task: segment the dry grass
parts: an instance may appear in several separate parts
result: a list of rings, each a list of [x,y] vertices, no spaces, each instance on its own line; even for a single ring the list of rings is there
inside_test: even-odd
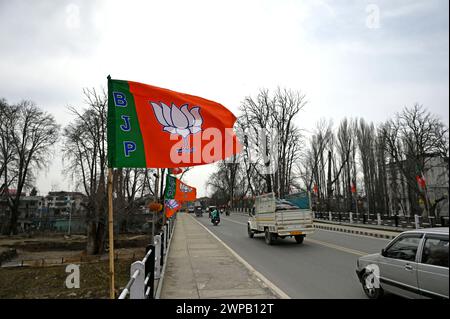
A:
[[[83,250],[86,245],[86,236],[77,235],[69,237],[62,235],[48,235],[50,236],[29,238],[24,236],[0,237],[0,247],[16,249],[18,255],[10,261],[15,262],[25,260],[24,264],[30,266],[9,268],[0,268],[0,299],[10,298],[14,299],[19,298],[109,298],[109,267],[108,254],[92,256],[87,256]],[[117,237],[116,254],[120,258],[115,261],[116,279],[116,293],[120,292],[130,278],[129,270],[132,262],[142,259],[145,253],[145,245],[149,240],[147,235],[124,234]],[[66,289],[65,281],[69,273],[65,273],[67,263],[80,264],[80,289]],[[43,267],[42,259],[45,259],[45,267]],[[60,265],[48,265],[54,262]],[[66,264],[61,265],[62,261]]]
[[[109,298],[109,261],[101,261],[103,262],[83,263],[80,264],[80,289],[68,289],[65,285],[65,280],[68,275],[65,271],[66,265],[61,266],[39,267],[0,268],[0,299],[12,299],[23,298],[30,299],[39,298],[44,299],[48,298],[52,299],[61,298],[69,299],[90,298]],[[130,278],[129,269],[133,260],[119,260],[115,262],[116,277],[116,294],[118,294],[126,284]]]

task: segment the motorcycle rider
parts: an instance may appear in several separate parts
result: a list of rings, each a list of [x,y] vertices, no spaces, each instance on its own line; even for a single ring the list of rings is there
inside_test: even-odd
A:
[[[220,220],[220,214],[217,209],[214,209],[211,213],[211,221],[214,221],[216,218],[219,222]]]

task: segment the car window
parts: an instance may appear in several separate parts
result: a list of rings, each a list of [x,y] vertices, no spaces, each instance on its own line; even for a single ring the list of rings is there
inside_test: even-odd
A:
[[[426,264],[445,267],[449,267],[449,243],[448,238],[430,237],[426,239],[425,244],[423,249],[422,258],[421,262]]]
[[[417,251],[422,235],[420,234],[416,234],[412,235],[406,235],[401,237],[389,247],[386,251],[385,255],[386,257],[410,261],[415,261]]]

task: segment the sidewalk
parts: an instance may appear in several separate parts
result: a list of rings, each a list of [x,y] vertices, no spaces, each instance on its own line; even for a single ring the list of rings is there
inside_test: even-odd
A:
[[[255,273],[251,271],[242,263],[219,241],[214,237],[190,215],[180,212],[177,217],[177,223],[171,245],[170,251],[167,260],[167,266],[161,292],[161,299],[192,299],[225,298],[229,299],[240,298],[274,299],[279,297],[260,280]]]

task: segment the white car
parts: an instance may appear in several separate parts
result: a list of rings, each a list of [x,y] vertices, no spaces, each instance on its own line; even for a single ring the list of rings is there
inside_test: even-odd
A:
[[[356,272],[366,295],[372,299],[380,298],[385,291],[408,298],[449,298],[449,227],[441,228],[434,228],[420,229],[404,232],[394,239],[379,253],[363,256],[357,260]]]

